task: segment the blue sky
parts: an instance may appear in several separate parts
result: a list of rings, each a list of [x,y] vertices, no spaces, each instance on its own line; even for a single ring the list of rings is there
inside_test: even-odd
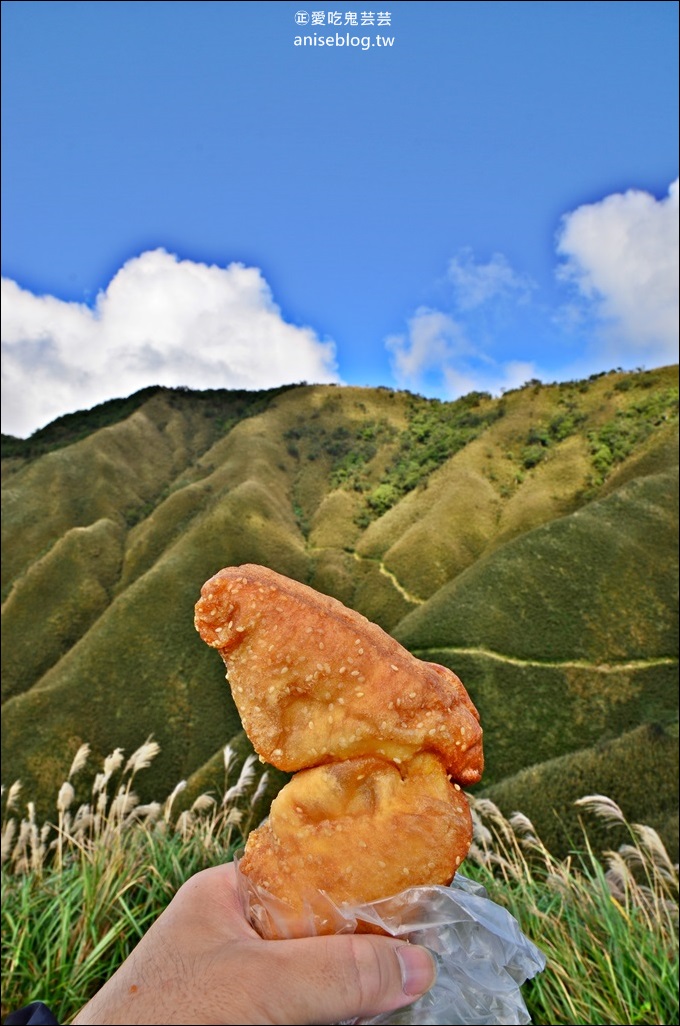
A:
[[[673,2],[422,2],[305,4],[282,2],[11,2],[2,2],[3,431],[25,436],[57,416],[152,384],[256,388],[300,380],[397,387],[449,399],[477,387],[498,393],[534,377],[557,381],[616,367],[654,366],[677,361],[677,212],[678,208],[677,5]]]

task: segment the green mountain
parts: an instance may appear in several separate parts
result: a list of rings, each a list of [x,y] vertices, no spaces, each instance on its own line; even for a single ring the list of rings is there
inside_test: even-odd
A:
[[[465,683],[483,718],[487,768],[481,789],[508,811],[521,808],[564,849],[577,826],[572,803],[583,794],[606,791],[631,819],[654,825],[677,851],[677,367],[646,372],[601,374],[584,381],[546,385],[534,380],[498,399],[477,392],[449,404],[387,389],[297,385],[258,393],[152,388],[55,421],[26,441],[3,436],[3,665],[3,783],[22,779],[25,794],[48,812],[78,746],[87,741],[98,760],[119,746],[129,753],[152,734],[162,751],[145,775],[143,798],[163,798],[181,778],[190,780],[183,799],[221,783],[221,748],[233,737],[242,752],[247,748],[218,655],[201,642],[193,627],[193,607],[204,581],[225,565],[258,562],[335,596],[377,622],[417,655],[452,667]]]

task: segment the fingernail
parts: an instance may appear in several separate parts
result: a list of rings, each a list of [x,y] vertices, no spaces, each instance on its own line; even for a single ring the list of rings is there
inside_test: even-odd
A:
[[[418,945],[404,944],[397,948],[397,955],[400,963],[402,982],[402,986],[404,993],[410,996],[416,996],[422,994],[431,988],[436,978],[436,964],[433,957],[427,949]]]

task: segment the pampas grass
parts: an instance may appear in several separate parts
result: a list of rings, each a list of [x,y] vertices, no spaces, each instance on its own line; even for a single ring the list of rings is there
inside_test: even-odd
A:
[[[20,811],[21,785],[16,781],[7,791],[4,801],[2,836],[2,988],[2,1015],[33,1000],[44,1000],[64,1024],[113,973],[188,876],[207,866],[230,859],[256,821],[265,773],[259,775],[251,757],[239,767],[233,750],[225,751],[224,799],[212,794],[200,794],[189,808],[176,812],[177,799],[187,785],[180,780],[163,802],[140,803],[133,786],[136,775],[151,765],[160,747],[150,738],[126,759],[120,747],[107,756],[89,784],[83,781],[91,751],[83,745],[74,757],[68,777],[58,789],[53,820],[38,824],[32,801]],[[85,799],[76,803],[77,792]]]
[[[190,874],[231,857],[258,820],[267,779],[252,756],[240,762],[231,746],[224,747],[224,785],[221,794],[200,794],[188,808],[176,809],[186,783],[180,780],[163,802],[140,803],[133,788],[134,778],[154,761],[159,746],[150,738],[126,759],[122,749],[115,749],[87,782],[90,749],[84,744],[74,756],[68,776],[57,790],[54,820],[39,824],[32,801],[21,807],[22,787],[17,781],[5,793],[2,833],[3,944],[2,1015],[34,1000],[45,1000],[61,1022],[67,1023],[113,973]],[[507,816],[490,800],[471,798],[475,836],[463,872],[484,884],[490,897],[513,913],[522,929],[547,956],[547,969],[522,989],[535,1024],[678,1024],[677,974],[678,872],[655,831],[642,824],[629,824],[619,806],[604,795],[588,795],[575,803],[586,817],[628,828],[629,842],[615,850],[594,854],[584,822],[582,840],[564,860],[553,857],[524,813]]]
[[[472,799],[474,838],[464,871],[485,885],[491,898],[508,908],[547,957],[547,969],[527,985],[525,997],[534,1022],[548,1024],[678,1024],[678,866],[673,865],[657,833],[648,826],[628,823],[621,807],[604,795],[589,795],[576,802],[577,807],[611,825],[626,826],[631,842],[595,856],[584,824],[582,842],[564,859],[556,859],[542,842],[529,818],[519,812],[507,817],[489,799]]]

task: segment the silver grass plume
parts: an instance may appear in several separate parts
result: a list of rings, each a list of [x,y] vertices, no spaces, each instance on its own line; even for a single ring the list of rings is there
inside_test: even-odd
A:
[[[575,801],[575,805],[587,809],[595,814],[609,825],[621,824],[626,825],[628,824],[622,811],[615,801],[604,795],[595,794],[585,796]]]
[[[91,748],[89,744],[81,744],[72,761],[67,778],[69,780],[83,768],[89,756]]]
[[[229,743],[227,743],[224,748],[223,753],[223,757],[225,773],[228,777],[229,770],[233,759],[236,753]]]
[[[133,776],[140,770],[149,767],[154,759],[160,751],[160,747],[158,743],[154,741],[149,737],[129,758],[125,767],[125,773],[130,772]]]
[[[228,789],[223,799],[223,806],[227,805],[231,800],[242,795],[247,787],[251,785],[255,775],[255,770],[254,765],[257,760],[256,755],[252,754],[246,758],[241,769],[238,781]]]
[[[261,776],[256,789],[250,801],[251,808],[254,808],[263,796],[266,790],[269,777],[269,773],[265,771]]]
[[[58,793],[56,805],[59,812],[63,814],[69,809],[75,798],[75,792],[71,783],[67,780],[62,784]]]
[[[5,808],[6,811],[17,808],[17,804],[22,785],[20,780],[16,780],[10,787],[7,793],[7,796]]]
[[[187,784],[186,780],[180,780],[166,800],[163,807],[163,817],[166,823],[170,818],[172,807],[177,796],[186,788]]]
[[[201,812],[214,807],[216,803],[214,797],[204,792],[195,799],[191,807],[191,811],[195,813]]]

